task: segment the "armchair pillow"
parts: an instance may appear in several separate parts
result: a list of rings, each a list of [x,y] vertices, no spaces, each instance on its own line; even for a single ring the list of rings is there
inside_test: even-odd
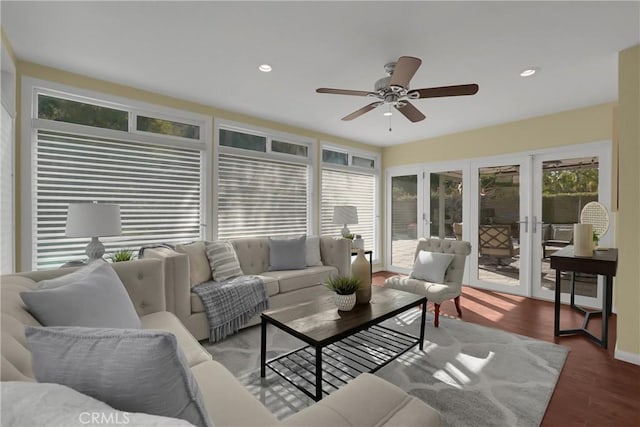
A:
[[[298,238],[273,238],[269,237],[268,241],[269,245],[269,271],[292,270],[297,270],[306,268],[307,263],[306,258],[306,236],[302,236]]]
[[[416,258],[410,277],[413,278],[434,283],[444,283],[444,277],[447,269],[453,260],[455,256],[454,254],[442,253],[425,251],[421,250]]]
[[[225,241],[206,242],[206,253],[211,269],[213,280],[219,282],[236,277],[244,275],[239,263],[235,250],[231,242]]]
[[[164,331],[109,329],[70,327],[51,327],[47,328],[27,326],[24,331],[32,353],[33,370],[37,381],[61,384],[106,403],[116,409],[129,412],[138,412],[183,419],[197,426],[212,426],[197,383],[173,334]]]
[[[192,287],[201,283],[207,282],[212,280],[212,270],[206,254],[205,242],[198,241],[190,244],[177,244],[174,251],[181,253],[186,254],[189,260],[190,284]]]
[[[141,324],[130,297],[120,279],[109,263],[102,261],[96,261],[73,273],[52,280],[47,284],[47,288],[19,293],[29,311],[43,326],[74,326],[114,328],[141,329]]]

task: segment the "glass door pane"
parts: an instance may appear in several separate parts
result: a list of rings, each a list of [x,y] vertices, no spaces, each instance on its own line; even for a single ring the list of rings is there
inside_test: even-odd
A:
[[[413,175],[395,176],[391,177],[391,260],[390,264],[401,269],[410,269],[413,267],[414,255],[419,234],[418,225],[418,174]]]
[[[580,214],[585,204],[592,201],[600,201],[604,199],[601,193],[603,173],[600,156],[596,155],[574,156],[545,155],[536,157],[534,164],[535,175],[534,206],[534,247],[533,296],[553,300],[555,287],[555,270],[550,269],[550,256],[556,251],[573,243],[573,224],[580,222]],[[562,298],[567,300],[573,278],[575,286],[576,303],[600,308],[601,289],[597,276],[580,273],[572,277],[570,273],[563,271],[561,279]]]
[[[526,295],[528,291],[528,277],[530,261],[527,257],[529,240],[528,235],[528,184],[529,158],[520,157],[510,162],[502,163],[491,162],[479,163],[471,168],[476,181],[472,183],[472,205],[470,211],[470,238],[472,245],[470,282],[477,287],[510,293]]]
[[[462,170],[454,170],[444,172],[430,173],[429,198],[429,236],[444,239],[462,239],[462,179],[463,175]]]

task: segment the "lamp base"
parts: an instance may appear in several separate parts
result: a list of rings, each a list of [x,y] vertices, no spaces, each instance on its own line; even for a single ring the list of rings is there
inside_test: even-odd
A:
[[[351,233],[346,224],[345,224],[341,231],[341,234],[343,238],[349,238],[350,235],[351,237]]]
[[[105,248],[103,244],[99,241],[98,237],[92,237],[91,240],[87,246],[85,252],[88,258],[88,263],[97,259],[102,259],[105,252]]]

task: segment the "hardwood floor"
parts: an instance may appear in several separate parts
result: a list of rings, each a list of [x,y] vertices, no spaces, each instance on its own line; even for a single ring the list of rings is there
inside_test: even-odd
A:
[[[582,336],[553,337],[554,304],[550,302],[471,288],[463,287],[461,306],[464,320],[566,346],[571,349],[546,412],[541,426],[640,426],[640,366],[616,360],[613,356],[616,336],[616,315],[612,316],[609,323],[609,349],[603,349]],[[561,310],[561,328],[581,326],[582,316],[564,305]],[[457,317],[453,300],[441,304],[440,316]],[[382,286],[385,278],[395,274],[384,272],[374,273],[373,284]],[[599,336],[601,329],[601,322],[596,318],[590,322],[589,329]],[[433,313],[433,307],[430,303],[428,310]]]

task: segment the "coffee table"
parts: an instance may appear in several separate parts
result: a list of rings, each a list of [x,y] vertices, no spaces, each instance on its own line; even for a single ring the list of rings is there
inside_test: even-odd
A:
[[[261,314],[261,378],[265,377],[267,367],[316,401],[356,376],[363,372],[375,372],[416,345],[422,350],[425,330],[426,297],[393,289],[387,289],[373,286],[371,303],[358,305],[349,312],[337,311],[331,296],[319,298],[313,301],[279,309],[266,311]],[[299,339],[308,345],[292,351],[267,361],[267,327],[268,323]],[[419,337],[394,330],[379,324],[384,321],[418,306],[422,304],[420,333]],[[327,374],[324,380],[323,373]]]

